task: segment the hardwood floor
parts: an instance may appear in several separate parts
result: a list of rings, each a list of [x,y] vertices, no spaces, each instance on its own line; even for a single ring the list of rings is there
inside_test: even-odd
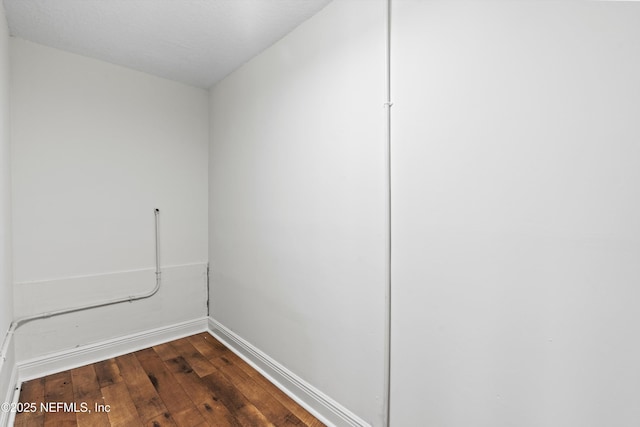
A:
[[[324,425],[268,381],[246,363],[206,332],[136,352],[23,383],[20,395],[21,405],[27,410],[17,414],[14,426],[41,426],[96,426],[130,427],[135,426],[176,426],[193,427],[216,426],[299,426],[318,427]]]

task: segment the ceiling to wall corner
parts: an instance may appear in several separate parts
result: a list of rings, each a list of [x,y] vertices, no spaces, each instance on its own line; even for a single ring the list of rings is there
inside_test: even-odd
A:
[[[98,59],[195,86],[207,88],[277,41],[328,4],[332,0],[3,0],[11,35],[47,46]]]

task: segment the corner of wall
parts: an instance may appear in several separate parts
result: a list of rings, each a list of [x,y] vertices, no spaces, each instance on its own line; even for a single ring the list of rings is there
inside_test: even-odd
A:
[[[259,372],[272,383],[308,411],[328,426],[371,427],[368,423],[324,393],[313,386],[262,351],[232,331],[212,317],[208,318],[208,332],[224,344],[232,351]]]
[[[13,318],[12,269],[11,228],[11,177],[10,124],[10,74],[9,51],[9,33],[3,8],[0,4],[0,331],[7,331]]]
[[[6,347],[5,357],[0,360],[0,404],[11,402],[14,396],[17,379],[17,372],[15,360],[14,343],[11,335],[7,335],[13,316],[13,292],[11,234],[11,178],[10,155],[10,96],[9,32],[3,8],[0,4],[0,273],[0,335],[0,340]],[[11,413],[4,408],[0,408],[0,427],[8,424]]]
[[[15,362],[14,347],[12,337],[8,336],[8,348],[6,360],[0,360],[0,405],[1,405],[13,402],[17,385],[17,367]],[[11,415],[10,411],[3,407],[0,407],[0,426],[7,426]]]

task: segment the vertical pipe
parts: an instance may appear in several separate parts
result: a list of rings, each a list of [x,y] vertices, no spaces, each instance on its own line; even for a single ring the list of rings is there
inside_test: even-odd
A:
[[[392,292],[392,217],[391,198],[392,194],[391,179],[391,108],[393,104],[391,101],[391,0],[385,0],[385,12],[384,16],[385,22],[385,103],[386,123],[385,127],[386,173],[387,236],[387,271],[385,295],[385,360],[383,409],[383,422],[385,426],[389,427],[391,420],[391,337],[392,330],[391,328]]]
[[[155,219],[155,247],[156,277],[157,281],[159,279],[161,272],[160,268],[159,235],[159,209],[154,209]]]
[[[0,351],[0,369],[6,360],[10,339],[17,329],[24,324],[35,320],[44,319],[56,316],[73,313],[95,308],[103,307],[126,302],[131,302],[152,297],[157,293],[161,285],[161,281],[159,231],[159,209],[154,209],[155,221],[155,254],[156,270],[155,268],[156,282],[154,288],[149,292],[142,294],[119,298],[103,302],[77,307],[70,308],[28,316],[16,319],[11,323],[10,327],[5,336]]]
[[[207,298],[206,302],[207,312],[207,317],[210,317],[210,264],[208,261],[207,265],[206,276],[206,282]]]

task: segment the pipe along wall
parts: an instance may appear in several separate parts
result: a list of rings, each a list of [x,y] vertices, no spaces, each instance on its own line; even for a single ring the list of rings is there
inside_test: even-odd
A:
[[[159,247],[159,220],[160,212],[158,208],[154,209],[155,233],[155,286],[148,292],[141,294],[118,298],[102,302],[36,314],[37,315],[26,316],[16,319],[12,323],[4,338],[0,355],[0,370],[6,359],[10,340],[17,329],[26,324],[33,321],[97,308],[120,304],[126,302],[132,302],[153,297],[159,291],[161,284],[160,252]]]

